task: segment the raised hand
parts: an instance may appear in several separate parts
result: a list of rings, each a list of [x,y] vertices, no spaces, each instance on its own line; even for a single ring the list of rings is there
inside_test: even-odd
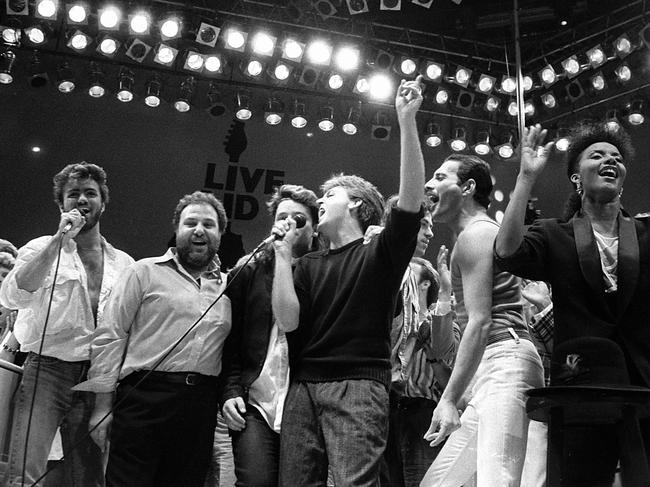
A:
[[[451,295],[451,275],[448,264],[448,250],[445,245],[441,245],[436,259],[437,269],[440,280],[439,299],[443,300],[448,300]]]
[[[412,81],[401,80],[401,82],[397,90],[395,105],[398,119],[402,119],[407,116],[415,116],[421,105],[423,99],[422,95],[424,88],[422,81],[422,76],[418,75],[416,79]]]
[[[545,166],[554,142],[550,141],[543,145],[547,134],[547,129],[542,129],[539,124],[530,127],[524,128],[521,143],[521,158],[520,173],[525,176],[537,177],[541,172]]]

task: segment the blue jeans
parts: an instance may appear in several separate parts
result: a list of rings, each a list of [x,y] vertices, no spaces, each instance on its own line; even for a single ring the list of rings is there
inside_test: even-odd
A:
[[[94,406],[94,393],[71,391],[72,387],[85,380],[89,362],[66,362],[55,358],[29,353],[24,364],[23,377],[15,398],[15,408],[11,438],[8,475],[8,483],[9,487],[29,486],[46,471],[48,456],[57,429],[60,425],[63,450],[66,485],[73,487],[92,487],[104,485],[101,452],[88,434],[88,421]],[[23,463],[28,420],[34,387],[36,369],[40,358],[40,368],[28,443],[24,479],[22,479]]]
[[[327,482],[329,463],[336,487],[375,487],[378,482],[380,460],[386,445],[389,402],[387,389],[382,383],[371,380],[354,379],[319,383],[296,382],[291,385],[285,402],[281,435],[279,484],[283,487],[324,487]]]

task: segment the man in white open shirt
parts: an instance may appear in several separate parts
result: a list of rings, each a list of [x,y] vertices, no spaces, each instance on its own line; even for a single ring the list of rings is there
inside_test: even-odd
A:
[[[100,449],[87,437],[88,422],[94,399],[93,394],[73,391],[72,387],[85,379],[89,364],[91,339],[113,285],[121,272],[134,261],[126,254],[112,247],[101,235],[99,221],[109,198],[105,172],[101,167],[83,162],[68,165],[54,177],[54,195],[61,212],[58,228],[55,234],[34,239],[21,248],[14,268],[5,279],[0,290],[0,303],[8,309],[20,309],[14,331],[23,352],[28,352],[21,384],[16,397],[7,480],[9,486],[31,485],[45,472],[50,448],[57,429],[61,426],[67,481],[73,486],[93,487],[103,485],[103,475]],[[55,270],[60,249],[59,272]],[[27,445],[27,459],[23,458]]]

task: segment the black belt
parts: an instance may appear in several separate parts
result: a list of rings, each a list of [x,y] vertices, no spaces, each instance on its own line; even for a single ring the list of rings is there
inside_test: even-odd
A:
[[[154,382],[178,385],[192,386],[203,385],[216,385],[217,381],[217,377],[191,372],[175,372],[153,371],[143,370],[134,372],[125,377],[122,381],[127,384],[132,385],[146,377],[145,382]]]
[[[435,406],[436,402],[431,399],[426,398],[422,397],[413,397],[403,396],[391,391],[390,398],[390,402],[392,406],[398,409],[404,409],[419,408],[427,406]]]

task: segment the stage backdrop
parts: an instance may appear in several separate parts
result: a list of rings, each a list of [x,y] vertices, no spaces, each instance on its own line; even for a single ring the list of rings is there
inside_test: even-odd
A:
[[[118,247],[139,258],[163,253],[173,232],[170,219],[179,196],[198,189],[211,191],[224,201],[232,223],[228,240],[237,245],[240,236],[245,250],[249,251],[268,234],[271,222],[264,205],[273,187],[283,183],[302,184],[318,192],[319,185],[332,173],[341,172],[357,174],[374,182],[386,197],[398,190],[399,133],[395,124],[389,141],[372,140],[367,127],[355,136],[346,136],[338,128],[326,134],[312,125],[297,131],[286,121],[275,127],[265,125],[260,116],[245,124],[233,121],[231,112],[217,118],[197,109],[181,115],[166,103],[155,109],[145,106],[140,96],[130,103],[120,103],[112,95],[96,100],[81,91],[63,95],[52,87],[32,89],[21,79],[10,85],[0,85],[0,187],[1,201],[0,236],[20,245],[37,236],[55,232],[59,211],[52,199],[52,176],[67,163],[85,160],[99,164],[108,171],[111,200],[101,222],[102,233]],[[632,131],[638,155],[630,170],[623,198],[624,205],[633,213],[650,210],[649,132],[647,123]],[[543,216],[558,216],[570,189],[561,157],[555,156],[536,187],[537,205]],[[491,214],[504,209],[515,180],[518,162],[489,158],[498,189],[505,193],[503,201],[494,201],[490,209]],[[435,149],[424,147],[427,178],[451,151],[446,147]],[[436,225],[436,235],[427,255],[433,260],[440,243],[452,244],[450,232]],[[30,151],[32,146],[40,146],[41,152]]]

